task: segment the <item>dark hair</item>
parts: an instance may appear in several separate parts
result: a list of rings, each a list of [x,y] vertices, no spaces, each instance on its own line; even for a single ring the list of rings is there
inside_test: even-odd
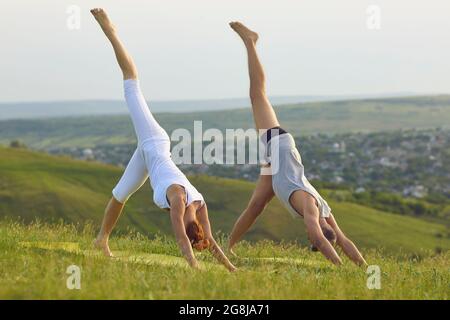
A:
[[[334,230],[327,224],[321,224],[321,227],[320,225],[323,234],[328,241],[333,245],[336,243],[337,237],[337,236]],[[318,248],[313,245],[311,245],[311,250],[315,252],[318,251]]]
[[[334,230],[327,224],[321,226],[322,231],[326,239],[333,245],[334,245],[337,239],[337,236]]]
[[[205,238],[204,232],[202,226],[195,220],[191,222],[186,226],[186,233],[190,241],[193,248],[200,251],[209,248],[210,244],[209,240]]]

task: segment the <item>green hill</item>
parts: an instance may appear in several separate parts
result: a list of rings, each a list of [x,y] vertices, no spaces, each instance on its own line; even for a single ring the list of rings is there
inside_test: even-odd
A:
[[[369,132],[406,129],[420,129],[440,127],[448,127],[450,120],[450,96],[446,95],[434,96],[339,101],[327,102],[315,102],[281,106],[276,106],[277,113],[282,125],[296,136],[323,133],[330,134],[348,132]],[[0,121],[0,143],[7,144],[14,139],[20,139],[28,145],[36,148],[67,147],[73,146],[88,147],[98,144],[130,143],[135,140],[135,135],[128,115],[114,115],[110,116],[99,116],[45,119],[33,120],[18,120]],[[202,120],[204,130],[210,128],[224,129],[229,128],[253,128],[254,124],[250,108],[245,109],[204,112],[195,112],[179,114],[167,113],[160,113],[155,116],[161,124],[169,133],[178,128],[185,128],[192,131],[194,121]]]
[[[101,221],[104,207],[110,196],[110,191],[120,176],[122,169],[102,164],[77,161],[63,157],[56,157],[20,149],[0,148],[0,217],[19,217],[28,223],[37,218],[46,221],[56,221],[62,218],[65,222],[80,223],[91,221],[97,224]],[[390,251],[417,252],[423,250],[450,249],[450,243],[445,226],[435,223],[426,222],[419,219],[391,214],[352,203],[329,201],[335,215],[343,228],[356,243],[363,247],[383,247]],[[214,230],[228,233],[237,217],[245,207],[253,189],[253,183],[205,176],[196,176],[191,178],[192,183],[204,194],[207,201]],[[147,235],[156,233],[171,234],[170,222],[167,213],[156,208],[151,201],[152,196],[149,186],[145,185],[129,202],[119,225],[121,230],[131,227]],[[277,241],[297,241],[301,243],[307,242],[303,225],[301,220],[293,220],[277,200],[273,202],[248,234],[246,240],[254,240],[269,239]]]

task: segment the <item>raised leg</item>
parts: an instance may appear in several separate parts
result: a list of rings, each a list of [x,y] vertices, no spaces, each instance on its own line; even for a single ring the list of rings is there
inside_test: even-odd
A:
[[[166,132],[162,129],[153,116],[150,111],[140,88],[136,66],[131,56],[126,49],[118,36],[115,28],[104,10],[99,8],[91,10],[91,12],[99,24],[112,45],[119,65],[122,71],[124,80],[125,97],[138,140],[140,145],[152,138],[157,137],[168,140]]]
[[[107,14],[102,8],[96,8],[91,10],[92,15],[93,15],[101,27],[106,36],[109,40],[113,48],[119,65],[122,71],[124,80],[131,79],[137,79],[137,69],[131,56],[126,49],[116,33],[116,29],[110,20]]]
[[[265,73],[257,53],[256,46],[258,38],[258,34],[252,31],[239,22],[233,22],[229,24],[233,30],[236,31],[243,41],[247,50],[249,75],[250,79],[250,96],[255,124],[257,129],[269,129],[280,125],[275,112],[267,96],[265,84],[266,82]]]

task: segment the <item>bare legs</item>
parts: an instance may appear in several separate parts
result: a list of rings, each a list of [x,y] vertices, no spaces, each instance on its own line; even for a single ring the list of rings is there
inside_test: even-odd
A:
[[[274,193],[272,187],[272,180],[270,175],[261,175],[258,181],[255,189],[249,203],[246,208],[236,222],[231,233],[228,246],[228,250],[233,254],[232,248],[242,237],[254,223],[259,215],[260,215],[267,205],[272,199],[274,197]]]
[[[242,39],[247,51],[248,61],[248,67],[250,82],[250,96],[256,129],[269,129],[280,125],[272,106],[269,101],[266,92],[266,81],[264,69],[259,59],[256,49],[256,44],[258,40],[258,34],[252,31],[239,22],[233,22],[229,25]],[[250,228],[274,196],[271,176],[261,175],[257,184],[255,190],[246,208],[236,222],[231,233],[228,248],[231,254],[233,253],[232,248]]]
[[[243,41],[247,50],[250,82],[250,96],[252,104],[253,115],[257,129],[269,129],[280,125],[274,110],[267,97],[265,85],[265,73],[257,53],[256,46],[258,35],[239,22],[233,22],[229,24],[233,30],[236,31]],[[342,263],[333,247],[324,236],[321,230],[319,222],[319,211],[313,197],[302,192],[295,192],[291,199],[291,203],[296,210],[303,213],[305,222],[309,236],[315,246],[329,259],[336,264]],[[233,246],[248,229],[274,195],[271,184],[267,184],[271,177],[265,177],[261,176],[253,195],[247,208],[240,217],[236,223],[230,236],[229,249],[231,252]]]
[[[258,34],[252,31],[239,22],[233,22],[229,24],[233,30],[236,31],[243,41],[247,50],[250,82],[250,95],[255,123],[257,129],[269,129],[280,125],[279,124],[275,112],[267,97],[265,85],[265,75],[264,70],[258,56],[256,49],[256,44],[258,40]]]
[[[264,69],[259,59],[256,49],[256,44],[258,40],[258,34],[252,31],[239,22],[233,22],[229,25],[242,39],[247,51],[248,61],[248,67],[250,82],[250,96],[256,129],[270,129],[279,125],[275,112],[267,97],[265,83],[266,81]],[[232,254],[232,248],[250,228],[274,196],[271,176],[261,175],[254,192],[247,207],[243,212],[236,222],[231,233],[228,248]]]
[[[114,50],[117,61],[122,71],[124,80],[129,79],[137,79],[137,69],[132,58],[129,54],[121,41],[117,35],[115,27],[110,20],[108,16],[104,10],[100,8],[96,8],[91,10],[92,15],[93,15],[99,24],[106,36],[109,40]]]
[[[109,247],[109,237],[119,218],[122,212],[124,205],[116,200],[113,196],[108,203],[105,212],[102,224],[101,229],[94,243],[95,247],[103,251],[106,256],[112,257],[113,255]]]

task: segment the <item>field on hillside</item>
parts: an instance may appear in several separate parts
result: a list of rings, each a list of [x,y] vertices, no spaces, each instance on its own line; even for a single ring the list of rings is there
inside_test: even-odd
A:
[[[277,114],[283,127],[287,128],[295,136],[323,133],[331,134],[349,132],[368,132],[407,129],[419,129],[441,127],[448,128],[450,121],[450,96],[435,96],[380,99],[306,103],[301,104],[276,107]],[[84,147],[91,147],[97,144],[117,144],[132,143],[136,138],[128,115],[118,116],[109,116],[62,118],[35,120],[20,120],[0,121],[0,143],[8,145],[11,140],[19,139],[34,148],[69,147],[73,146]],[[185,128],[192,131],[194,122],[199,120],[203,121],[203,129],[216,128],[221,130],[236,128],[253,128],[254,124],[250,108],[228,111],[201,112],[178,114],[163,113],[155,115],[159,122],[170,133],[177,128]]]
[[[111,190],[123,171],[118,168],[97,163],[78,161],[63,157],[56,157],[45,154],[10,148],[0,148],[0,217],[9,217],[30,223],[37,218],[43,221],[56,222],[60,220],[70,223],[94,222],[95,226],[100,223],[105,205],[111,196]],[[424,250],[439,252],[450,249],[450,240],[446,226],[414,218],[373,209],[365,206],[343,201],[328,200],[342,229],[362,248],[382,248],[388,252],[401,252],[419,254]],[[244,209],[254,188],[254,183],[206,176],[192,176],[191,181],[204,195],[208,204],[213,230],[221,234],[228,234],[237,218]],[[166,212],[157,208],[151,201],[152,196],[149,186],[145,185],[129,202],[119,223],[119,233],[131,228],[147,235],[162,234],[172,234],[169,216]],[[254,241],[264,239],[294,242],[304,245],[308,244],[302,219],[293,220],[277,200],[274,200],[245,237],[246,240]],[[328,198],[328,190],[322,190],[324,197]]]
[[[280,245],[265,241],[250,245],[246,243],[240,244],[236,251],[239,257],[232,260],[240,269],[231,275],[205,252],[198,254],[202,270],[192,271],[180,256],[174,241],[163,238],[149,239],[136,233],[113,238],[111,245],[116,254],[116,258],[106,258],[91,250],[91,242],[95,234],[92,226],[77,227],[65,224],[52,225],[38,224],[26,225],[2,220],[0,224],[0,299],[448,299],[450,280],[450,253],[411,259],[405,256],[384,255],[374,250],[363,250],[369,265],[379,265],[381,289],[369,289],[366,283],[373,284],[371,275],[345,260],[345,265],[339,268],[333,266],[320,255],[294,245]],[[80,268],[80,290],[69,290],[66,283],[69,276],[67,270],[72,264]]]

